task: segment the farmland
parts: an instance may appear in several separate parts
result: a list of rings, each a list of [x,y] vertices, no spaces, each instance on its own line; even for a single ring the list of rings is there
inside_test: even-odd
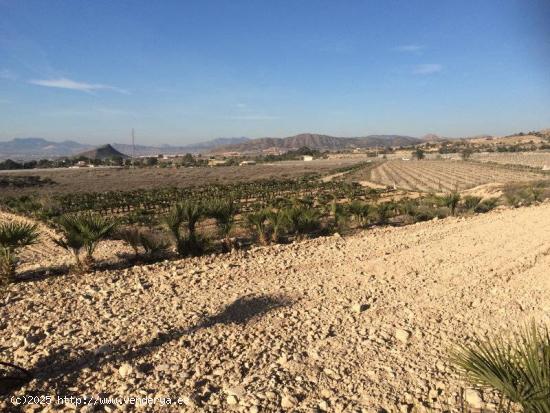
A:
[[[6,171],[0,172],[0,176],[38,176],[43,179],[49,179],[57,184],[38,188],[22,187],[3,188],[1,195],[5,196],[30,194],[36,191],[42,194],[95,192],[108,191],[127,191],[139,189],[167,188],[174,187],[182,188],[212,184],[232,184],[238,182],[248,182],[256,180],[297,178],[301,176],[315,174],[326,174],[333,170],[357,164],[366,160],[364,156],[356,156],[339,159],[322,159],[309,162],[297,161],[289,161],[243,166],[228,166],[208,168],[147,168],[125,169],[96,169],[92,168],[70,169]]]
[[[370,181],[380,184],[412,191],[433,192],[443,192],[458,191],[489,183],[503,183],[531,181],[545,179],[544,175],[528,171],[519,171],[511,170],[499,165],[492,165],[461,161],[426,160],[420,161],[405,161],[391,160],[383,163],[371,169],[361,170],[351,174],[348,179],[354,179],[360,181]]]
[[[521,153],[474,153],[471,158],[483,162],[493,162],[501,164],[516,165],[525,165],[533,168],[550,169],[550,152],[525,152]]]

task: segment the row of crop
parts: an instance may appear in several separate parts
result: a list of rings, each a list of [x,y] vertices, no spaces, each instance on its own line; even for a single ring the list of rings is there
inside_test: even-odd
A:
[[[60,235],[55,241],[57,245],[67,250],[74,258],[74,269],[87,272],[94,264],[94,253],[98,244],[106,238],[120,239],[128,244],[135,253],[134,259],[152,260],[170,255],[169,250],[181,257],[199,255],[206,252],[227,251],[255,242],[264,245],[337,232],[344,233],[351,228],[365,228],[375,225],[398,225],[453,215],[458,213],[485,212],[495,207],[496,202],[472,197],[461,198],[457,193],[442,197],[431,196],[419,199],[403,199],[392,202],[326,199],[322,202],[311,198],[283,199],[255,211],[245,212],[239,209],[239,204],[230,198],[213,198],[202,200],[188,200],[177,202],[162,219],[162,231],[124,223],[119,219],[88,211],[64,214],[55,219],[55,227]],[[36,225],[8,222],[0,225],[0,273],[6,281],[14,278],[18,250],[37,241],[38,234]],[[216,230],[209,232],[207,222],[212,223]]]
[[[35,197],[31,196],[13,197],[2,199],[3,206],[16,213],[21,213],[48,220],[52,219],[63,214],[84,211],[92,211],[107,215],[127,216],[129,222],[139,222],[140,216],[145,217],[157,216],[167,213],[174,204],[183,199],[192,200],[230,198],[238,202],[239,210],[247,212],[272,204],[279,199],[298,198],[308,198],[321,199],[325,197],[340,199],[362,197],[366,195],[364,190],[360,185],[334,182],[322,182],[312,179],[289,180],[257,181],[225,185],[212,185],[200,187],[182,188],[173,188],[127,191],[108,191],[104,192],[63,194],[46,197]]]

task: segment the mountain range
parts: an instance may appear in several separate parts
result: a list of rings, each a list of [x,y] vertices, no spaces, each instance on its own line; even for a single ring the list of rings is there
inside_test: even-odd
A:
[[[320,134],[306,133],[284,138],[264,138],[250,139],[245,137],[231,138],[220,138],[204,142],[180,146],[166,145],[155,146],[135,145],[135,156],[153,156],[161,154],[210,153],[236,152],[247,153],[259,153],[265,150],[274,148],[281,151],[296,149],[304,146],[321,151],[327,150],[332,151],[353,148],[390,147],[415,145],[426,141],[426,139],[399,135],[370,135],[362,137],[337,137]],[[0,142],[0,159],[24,160],[73,156],[99,149],[93,146],[69,140],[61,142],[48,141],[42,138],[16,138],[5,142]],[[110,148],[126,155],[133,155],[134,148],[128,144],[113,143]],[[99,154],[90,152],[93,157]]]
[[[417,144],[423,142],[423,140],[415,137],[396,135],[371,135],[363,137],[337,137],[319,134],[305,133],[285,138],[264,138],[252,139],[242,143],[220,146],[213,149],[212,151],[217,153],[228,152],[239,152],[244,153],[259,152],[273,148],[280,150],[284,150],[297,149],[301,147],[307,147],[311,149],[334,151],[351,148],[361,148],[395,146],[405,146]]]

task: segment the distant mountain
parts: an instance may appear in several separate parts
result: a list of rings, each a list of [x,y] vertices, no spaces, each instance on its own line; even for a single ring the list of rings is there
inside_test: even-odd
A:
[[[70,140],[61,142],[50,141],[40,138],[28,137],[30,138],[16,138],[9,141],[0,142],[0,160],[5,159],[21,160],[44,159],[48,159],[73,156],[81,152],[94,149],[94,145],[84,144]],[[249,140],[247,137],[238,137],[234,138],[219,138],[209,141],[186,145],[178,146],[165,145],[155,146],[136,145],[136,156],[152,156],[160,154],[175,154],[196,153],[205,152],[217,146],[243,143]],[[115,143],[111,146],[116,150],[125,154],[132,154],[132,145]]]
[[[10,158],[14,160],[23,160],[49,158],[73,155],[81,151],[91,148],[91,145],[87,145],[72,141],[55,142],[46,140],[42,138],[36,138],[31,137],[27,138],[17,138],[4,142],[0,142],[0,159],[5,159]]]
[[[129,156],[117,150],[109,144],[107,144],[85,152],[78,153],[75,157],[84,157],[90,159],[95,159],[102,160],[114,158],[129,158]]]
[[[323,150],[339,150],[351,148],[360,148],[415,145],[422,142],[422,140],[414,137],[397,135],[371,135],[363,137],[337,137],[319,134],[306,133],[284,138],[266,138],[252,139],[239,144],[226,145],[214,148],[213,152],[240,152],[244,153],[259,152],[273,148],[284,150],[295,149],[306,146],[312,149]]]
[[[181,146],[165,145],[157,146],[135,145],[135,152],[136,156],[151,156],[161,154],[172,154],[199,153],[208,151],[219,146],[238,144],[249,141],[251,139],[244,137],[238,137],[234,138],[219,138],[203,142]],[[133,154],[133,149],[132,145],[116,143],[112,147],[122,152],[129,154]]]

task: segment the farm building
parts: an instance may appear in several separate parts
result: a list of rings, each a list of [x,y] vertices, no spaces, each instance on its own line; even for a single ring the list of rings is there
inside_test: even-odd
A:
[[[256,163],[256,161],[250,160],[246,160],[248,161],[243,161],[239,163],[239,167],[240,166],[255,165]]]
[[[309,155],[304,155],[303,157],[303,161],[313,161],[313,156]]]
[[[208,166],[220,166],[227,165],[228,161],[224,159],[209,159],[208,162]]]

